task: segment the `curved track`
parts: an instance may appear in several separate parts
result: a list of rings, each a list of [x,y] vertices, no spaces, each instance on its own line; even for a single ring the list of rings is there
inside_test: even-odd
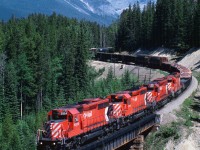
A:
[[[101,53],[97,52],[95,57],[102,61],[120,62],[126,64],[142,66],[154,69],[158,69],[171,73],[168,76],[154,80],[151,82],[144,85],[136,90],[131,90],[122,91],[109,95],[104,99],[97,98],[95,99],[86,99],[82,102],[71,106],[66,106],[51,110],[48,114],[48,118],[56,117],[65,117],[59,121],[50,119],[46,125],[45,131],[48,131],[46,136],[43,131],[42,137],[38,135],[38,142],[40,149],[54,147],[57,149],[70,149],[84,144],[95,138],[100,136],[104,137],[109,135],[109,133],[115,134],[115,131],[129,131],[130,124],[138,123],[138,121],[145,121],[140,125],[146,125],[149,118],[143,119],[146,115],[153,115],[155,110],[159,109],[176,97],[180,96],[170,104],[170,110],[168,106],[156,113],[160,114],[169,113],[181,104],[185,98],[186,98],[194,91],[197,86],[197,82],[195,78],[192,78],[192,73],[190,69],[176,63],[170,63],[166,57],[159,57],[143,55],[135,56],[114,54],[110,53]],[[96,115],[91,115],[98,110],[98,115],[102,115],[103,120],[99,123],[97,119],[99,117],[93,118],[88,118]],[[87,116],[86,122],[83,121]],[[92,143],[98,142],[97,140]],[[154,119],[150,119],[151,122]],[[44,141],[45,145],[42,145]],[[90,121],[89,124],[87,122]]]
[[[197,79],[196,79],[193,75],[192,80],[190,84],[186,90],[180,95],[172,101],[167,104],[161,109],[156,112],[156,114],[158,114],[162,115],[162,117],[161,124],[165,124],[170,122],[173,121],[174,121],[174,117],[176,117],[171,113],[175,110],[178,110],[180,106],[184,101],[187,98],[197,89],[198,83]]]

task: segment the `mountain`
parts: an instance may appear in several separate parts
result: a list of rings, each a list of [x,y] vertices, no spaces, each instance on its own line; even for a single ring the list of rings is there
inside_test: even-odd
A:
[[[16,17],[27,17],[29,14],[34,13],[41,13],[49,15],[56,11],[57,14],[61,14],[65,16],[70,17],[81,19],[89,20],[91,21],[95,21],[101,24],[109,24],[114,20],[116,20],[123,10],[124,9],[128,8],[129,4],[133,5],[138,0],[1,0],[0,5],[0,19],[7,21],[13,14]],[[142,6],[147,3],[148,0],[139,0],[140,5]]]

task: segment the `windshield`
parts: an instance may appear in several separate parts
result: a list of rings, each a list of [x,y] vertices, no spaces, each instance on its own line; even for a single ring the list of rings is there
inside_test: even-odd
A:
[[[62,115],[58,113],[60,112],[56,111],[53,111],[52,114],[52,120],[60,120],[67,119],[67,115]]]
[[[113,99],[110,101],[115,102],[122,102],[122,98],[118,99]]]

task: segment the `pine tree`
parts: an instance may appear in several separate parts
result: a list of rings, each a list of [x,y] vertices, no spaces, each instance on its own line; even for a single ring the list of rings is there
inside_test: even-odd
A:
[[[19,133],[18,133],[16,128],[14,127],[12,132],[12,136],[10,140],[9,146],[9,150],[22,150],[22,144],[24,143],[21,143]]]
[[[77,79],[78,83],[76,91],[84,91],[86,92],[88,87],[88,83],[89,83],[87,76],[87,64],[88,50],[89,48],[87,44],[85,43],[88,41],[85,41],[86,38],[84,33],[88,32],[85,30],[85,26],[82,21],[80,24],[80,28],[77,39],[77,45],[75,55],[75,75]]]
[[[64,62],[66,65],[65,64],[63,71],[64,71],[63,78],[64,76],[63,85],[66,95],[67,100],[69,98],[74,98],[75,96],[76,89],[75,84],[76,86],[75,81],[75,76],[74,72],[75,73],[74,69],[75,65],[75,60],[74,55],[72,51],[73,47],[72,49],[67,52],[66,52]]]
[[[151,47],[152,45],[153,47],[152,40],[152,29],[154,16],[155,10],[154,10],[155,8],[154,3],[149,2],[146,7],[145,5],[142,13],[142,24],[141,35],[142,37],[141,42],[141,46],[147,48]]]
[[[122,80],[121,78],[122,86],[125,88],[123,89],[127,89],[130,85],[131,83],[131,79],[129,70],[126,70],[124,74],[122,76]]]
[[[12,133],[14,129],[13,123],[12,116],[9,112],[9,108],[7,108],[5,115],[5,117],[2,124],[2,135],[1,140],[2,140],[0,145],[0,149],[5,150],[3,149],[8,150],[9,150],[11,141],[13,135]]]
[[[194,46],[199,47],[200,45],[200,12],[199,14],[200,10],[200,0],[197,0],[197,3],[195,11],[194,22],[193,38],[194,42]]]
[[[48,70],[46,74],[47,79],[45,87],[46,87],[45,94],[46,95],[43,103],[45,103],[43,104],[47,106],[44,108],[49,108],[51,107],[51,102],[52,104],[56,101],[57,97],[57,93],[59,89],[59,85],[58,80],[62,75],[63,68],[62,67],[62,62],[61,58],[57,57],[53,58],[51,58],[49,65],[47,70]],[[50,106],[48,106],[49,104]]]
[[[119,22],[117,36],[115,44],[116,45],[116,49],[120,50],[118,51],[123,50],[128,50],[126,51],[130,50],[126,47],[127,45],[127,41],[126,43],[127,37],[128,34],[129,36],[129,29],[127,23],[127,15],[128,11],[126,10],[124,10],[121,15]]]
[[[19,86],[18,90],[20,94],[19,93],[20,103],[24,104],[23,105],[23,111],[29,104],[27,103],[31,103],[28,100],[33,98],[35,94],[34,90],[33,92],[34,84],[34,80],[33,73],[30,67],[29,68],[27,57],[25,53],[22,53],[18,55],[17,67],[18,83],[19,83],[18,88]]]
[[[66,100],[64,96],[64,92],[63,88],[60,88],[59,93],[56,100],[56,105],[57,107],[61,106],[65,106],[67,104]]]
[[[113,67],[111,67],[108,69],[108,73],[106,79],[107,83],[108,83],[113,80],[115,76],[114,77]]]
[[[17,121],[15,120],[19,119],[20,113],[20,106],[19,101],[17,96],[18,88],[17,90],[18,85],[17,70],[16,72],[15,66],[11,60],[7,65],[6,67],[6,71],[5,86],[6,87],[5,90],[5,94],[7,106],[7,107],[11,109],[9,109],[13,119],[13,120]]]
[[[3,53],[1,53],[0,56],[0,123],[1,123],[4,116],[6,107],[5,104],[6,103],[5,98],[5,73],[6,59],[6,55]]]
[[[189,49],[190,45],[192,45],[193,40],[192,39],[193,30],[194,26],[194,12],[195,2],[192,0],[183,0],[183,22],[184,26],[183,24],[184,29],[182,30],[184,30],[183,39],[185,44],[184,48],[185,46],[185,49]]]
[[[176,9],[175,14],[175,22],[177,23],[174,23],[176,33],[175,36],[175,40],[174,38],[176,46],[180,48],[184,45],[183,41],[185,40],[183,40],[184,34],[184,29],[183,24],[184,26],[183,22],[184,24],[183,20],[184,22],[183,17],[183,1],[181,0],[177,0],[176,2],[175,0],[175,5]]]
[[[172,15],[171,9],[170,9],[173,2],[169,0],[158,0],[156,5],[156,9],[154,23],[153,31],[154,37],[155,42],[156,46],[165,45],[169,43],[170,39],[170,35],[169,35],[171,31],[172,23],[171,17]]]
[[[1,23],[0,25],[0,53],[2,53],[4,46],[5,41],[3,40],[5,39],[4,32],[3,34]]]
[[[31,131],[28,125],[24,120],[19,120],[21,121],[18,121],[16,126],[15,127],[17,131],[14,131],[18,133],[14,133],[19,135],[17,136],[19,136],[22,149],[24,150],[28,148],[31,150],[33,150],[37,147],[36,146],[34,142],[35,142],[35,137],[33,133],[33,131]]]

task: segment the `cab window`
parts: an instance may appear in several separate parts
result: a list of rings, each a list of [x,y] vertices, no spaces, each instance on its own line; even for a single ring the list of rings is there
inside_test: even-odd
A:
[[[67,118],[67,116],[65,115],[58,114],[60,113],[57,111],[53,111],[52,113],[52,117],[49,119],[54,120],[63,120]]]
[[[156,88],[155,90],[156,92],[160,92],[159,88]]]
[[[71,122],[73,121],[73,116],[71,115],[68,116],[68,121]]]
[[[125,99],[124,102],[124,104],[126,104],[130,105],[130,100]]]
[[[141,95],[146,93],[146,91],[144,90],[140,92]]]

